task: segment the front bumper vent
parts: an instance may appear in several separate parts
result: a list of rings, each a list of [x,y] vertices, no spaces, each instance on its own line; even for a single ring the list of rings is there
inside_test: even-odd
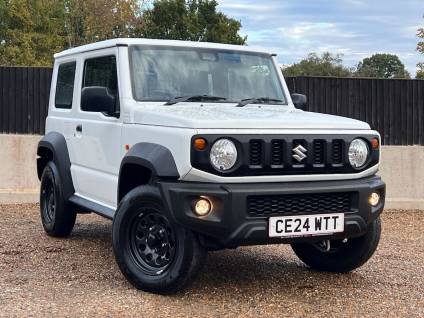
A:
[[[255,196],[247,196],[247,207],[248,215],[254,217],[259,217],[275,215],[284,216],[307,214],[332,213],[347,212],[352,211],[352,193],[347,192],[345,193],[301,194],[279,195]]]

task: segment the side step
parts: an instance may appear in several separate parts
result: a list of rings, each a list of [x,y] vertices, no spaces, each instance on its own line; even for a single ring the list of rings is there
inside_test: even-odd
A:
[[[102,216],[112,220],[115,213],[115,210],[93,202],[75,195],[72,195],[69,199],[70,202],[84,209],[84,210],[91,211]]]

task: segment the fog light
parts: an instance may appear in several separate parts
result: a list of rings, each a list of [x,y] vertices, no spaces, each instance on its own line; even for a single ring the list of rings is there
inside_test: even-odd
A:
[[[375,206],[377,206],[379,204],[380,200],[380,195],[378,193],[374,192],[369,196],[369,201],[370,205]]]
[[[205,216],[210,213],[212,209],[212,205],[210,201],[208,199],[204,198],[200,198],[196,201],[195,202],[193,208],[194,212],[199,216]]]

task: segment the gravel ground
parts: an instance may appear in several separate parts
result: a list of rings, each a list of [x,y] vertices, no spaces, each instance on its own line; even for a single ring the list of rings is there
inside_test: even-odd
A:
[[[9,317],[55,316],[104,317],[144,316],[155,317],[233,316],[246,317],[304,317],[308,316],[347,317],[424,317],[424,211],[385,211],[383,218],[383,234],[379,249],[371,260],[361,268],[349,274],[340,275],[315,272],[308,269],[296,258],[288,246],[249,247],[210,253],[207,264],[197,280],[185,291],[173,296],[159,296],[137,291],[124,279],[115,263],[111,246],[111,222],[94,215],[80,215],[73,233],[69,239],[56,239],[45,236],[40,223],[37,205],[2,205],[0,211],[0,316]]]

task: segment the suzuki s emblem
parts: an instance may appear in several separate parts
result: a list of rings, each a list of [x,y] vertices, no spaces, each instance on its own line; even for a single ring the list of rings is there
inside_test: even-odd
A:
[[[292,149],[293,153],[292,157],[298,161],[299,163],[303,161],[307,156],[306,154],[307,150],[302,145],[298,145],[298,146]]]

